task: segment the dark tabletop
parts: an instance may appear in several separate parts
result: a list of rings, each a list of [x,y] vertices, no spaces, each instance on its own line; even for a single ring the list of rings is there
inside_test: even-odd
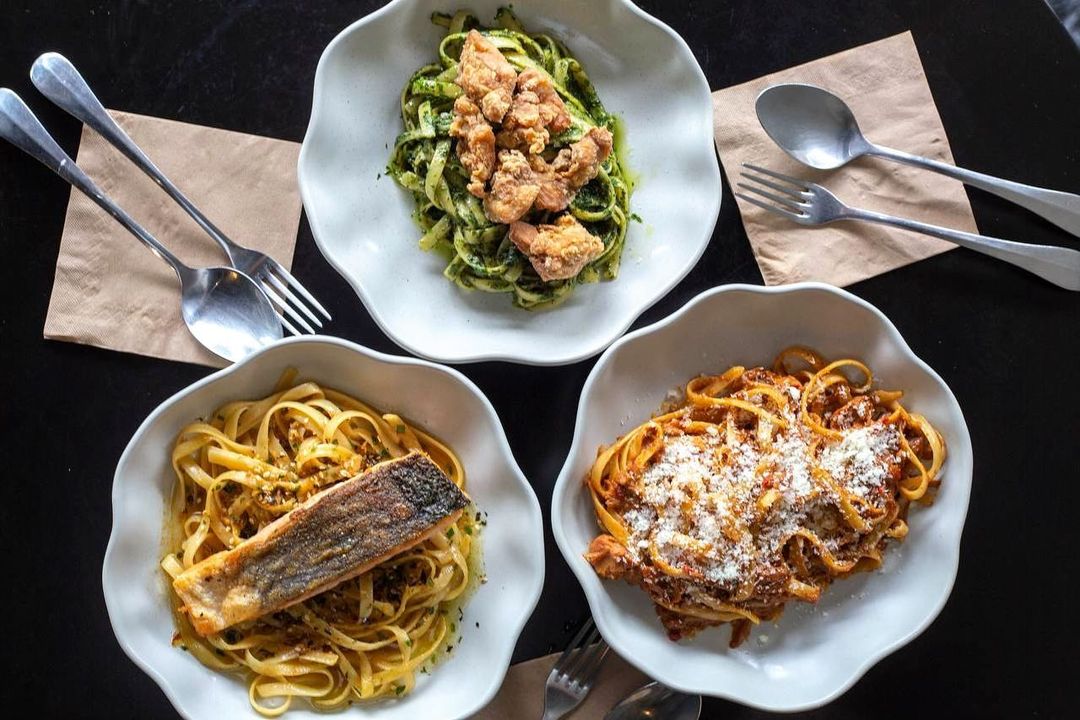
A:
[[[1080,350],[1080,297],[980,255],[960,249],[850,287],[889,315],[913,349],[945,378],[965,411],[975,451],[975,477],[956,586],[943,613],[919,638],[881,662],[842,697],[810,717],[1070,717],[1080,623],[1074,610],[1075,593],[1080,389],[1074,367]],[[123,655],[110,630],[99,573],[111,523],[110,490],[114,465],[135,428],[158,403],[210,370],[41,339],[69,189],[42,167],[7,145],[0,147],[0,414],[5,502],[0,503],[0,610],[6,707],[28,707],[32,717],[165,718],[177,716],[157,686]],[[959,165],[1039,185],[1080,192],[1080,53],[1040,0],[735,0],[681,3],[652,0],[640,4],[686,37],[714,90],[911,28]],[[73,59],[109,107],[300,141],[308,119],[314,70],[321,51],[337,32],[381,2],[130,0],[111,2],[4,0],[0,23],[0,83],[19,92],[73,155],[79,126],[35,93],[27,69],[40,52],[59,49]],[[547,512],[552,487],[570,443],[577,398],[593,359],[560,369],[485,363],[460,367],[495,403],[518,461]],[[727,282],[762,282],[728,188],[711,246],[689,276],[637,322],[636,327],[665,317],[703,289]],[[382,351],[403,354],[376,326],[344,281],[324,262],[302,222],[293,271],[336,315],[327,331]],[[521,661],[561,647],[587,612],[582,593],[547,533],[547,586],[514,654]],[[991,236],[1069,245],[1067,234],[1005,202],[973,190],[969,193],[980,229]],[[705,718],[747,718],[765,715],[731,703],[707,700]]]

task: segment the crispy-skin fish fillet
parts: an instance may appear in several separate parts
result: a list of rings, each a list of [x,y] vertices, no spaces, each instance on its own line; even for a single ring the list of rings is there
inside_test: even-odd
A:
[[[231,550],[211,556],[177,576],[172,585],[184,603],[195,630],[205,636],[240,622],[276,611],[317,594],[366,571],[385,560],[417,544],[455,522],[469,501],[462,491],[426,456],[415,452],[403,457],[377,464],[364,473],[317,494]]]

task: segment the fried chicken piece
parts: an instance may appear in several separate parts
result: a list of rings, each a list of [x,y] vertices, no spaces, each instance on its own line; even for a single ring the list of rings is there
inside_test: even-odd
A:
[[[503,119],[503,128],[497,135],[497,143],[500,148],[518,149],[534,155],[541,153],[548,143],[550,136],[541,119],[539,98],[535,93],[528,91],[519,91],[513,98],[511,108]]]
[[[554,168],[538,155],[533,155],[529,157],[530,166],[539,189],[534,205],[536,209],[557,212],[567,208],[574,194],[556,174]]]
[[[610,155],[613,145],[613,136],[606,128],[593,127],[578,141],[559,152],[552,164],[554,172],[567,186],[574,193],[597,176],[600,166]]]
[[[600,165],[610,156],[613,139],[611,133],[604,128],[593,127],[579,141],[560,151],[550,165],[538,156],[530,156],[530,162],[539,190],[535,203],[537,209],[557,212],[567,208],[577,191],[598,175]]]
[[[532,68],[523,71],[517,78],[517,90],[510,109],[503,120],[503,128],[496,138],[500,147],[518,149],[534,154],[542,153],[549,141],[550,134],[561,132],[570,127],[571,120],[564,103],[555,90],[547,74]]]
[[[554,225],[533,225],[519,221],[511,224],[509,238],[521,252],[525,254],[541,279],[546,282],[573,278],[590,262],[600,255],[604,248],[602,241],[590,233],[570,214],[559,216]]]
[[[510,224],[520,219],[532,206],[537,196],[539,189],[527,158],[518,150],[502,150],[498,156],[498,166],[493,178],[490,192],[484,200],[484,210],[488,218],[497,223]]]
[[[495,167],[496,160],[495,137],[494,132],[475,103],[466,96],[459,96],[454,104],[454,115],[449,132],[450,136],[457,138],[457,153],[462,165],[470,172],[469,192],[477,197],[484,197],[486,183],[491,177]]]
[[[516,84],[519,93],[532,93],[537,96],[538,110],[543,126],[553,133],[563,132],[571,126],[571,119],[564,103],[552,84],[549,75],[534,68],[527,68],[519,74]]]
[[[457,83],[471,100],[481,108],[485,117],[492,122],[501,122],[511,105],[512,95],[518,73],[493,43],[475,30],[471,30],[467,35],[459,61]]]

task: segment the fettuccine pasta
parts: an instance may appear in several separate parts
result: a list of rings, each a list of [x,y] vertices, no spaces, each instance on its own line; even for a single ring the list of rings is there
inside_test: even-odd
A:
[[[458,605],[470,584],[472,555],[481,515],[468,508],[450,528],[389,559],[369,571],[297,604],[205,637],[196,633],[178,597],[170,591],[178,631],[173,642],[213,669],[237,673],[247,678],[251,705],[264,716],[281,715],[298,699],[319,710],[337,709],[354,702],[397,697],[413,689],[417,674],[430,668],[441,648],[456,640]],[[231,402],[181,431],[172,450],[172,465],[178,481],[166,535],[168,552],[161,564],[171,579],[210,556],[235,547],[312,496],[388,458],[399,458],[415,450],[426,454],[459,487],[464,488],[465,474],[460,460],[449,447],[397,415],[379,411],[355,398],[312,382],[295,383],[295,371],[289,371],[273,394],[260,400]]]

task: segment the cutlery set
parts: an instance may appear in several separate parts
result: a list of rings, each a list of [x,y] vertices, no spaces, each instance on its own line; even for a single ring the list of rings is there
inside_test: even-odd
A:
[[[999,196],[1029,210],[1069,232],[1080,237],[1080,199],[1078,195],[1020,184],[873,144],[864,137],[850,108],[838,97],[818,87],[801,84],[779,84],[765,89],[757,99],[756,112],[763,129],[785,153],[806,166],[823,170],[836,169],[863,155],[882,157],[940,173]],[[1067,248],[1015,242],[945,228],[848,206],[824,187],[751,164],[743,164],[750,173],[743,172],[737,196],[765,210],[803,225],[819,225],[848,219],[888,225],[936,237],[1016,265],[1056,285],[1074,291],[1080,291],[1080,251]]]
[[[610,648],[600,635],[593,620],[589,618],[556,661],[546,681],[543,714],[541,720],[560,720],[575,710],[585,699],[590,691]],[[657,682],[651,682],[634,691],[617,703],[605,716],[605,720],[645,720],[649,718],[663,718],[667,720],[698,720],[702,706],[702,696],[680,693]]]
[[[227,266],[189,268],[114,202],[68,156],[17,94],[6,88],[0,89],[0,136],[40,161],[99,205],[176,272],[181,288],[181,314],[192,335],[212,352],[234,362],[283,336],[283,328],[292,335],[313,334],[322,324],[319,315],[329,321],[330,314],[281,264],[266,254],[238,245],[217,228],[153,163],[109,115],[75,67],[60,54],[48,52],[37,59],[31,69],[31,81],[43,95],[110,142],[169,194],[223,250],[229,261]]]
[[[0,89],[0,135],[50,168],[98,204],[175,271],[181,285],[181,314],[193,336],[215,354],[233,362],[283,336],[283,329],[291,334],[315,333],[331,315],[280,263],[263,253],[243,247],[226,236],[174,185],[111,117],[74,66],[60,54],[48,52],[37,59],[31,69],[31,81],[44,96],[104,137],[177,202],[219,246],[229,260],[227,266],[192,268],[185,265],[158,240],[113,202],[66,154],[20,98],[8,88]],[[838,168],[863,155],[880,157],[938,172],[1011,201],[1080,237],[1080,199],[1078,195],[1020,184],[873,144],[862,133],[850,108],[838,97],[814,85],[782,84],[768,87],[757,99],[756,111],[764,131],[790,156],[809,167],[825,170]],[[1080,251],[1061,247],[1021,243],[959,231],[848,206],[822,186],[747,163],[735,195],[760,208],[805,226],[852,220],[889,225],[936,237],[1021,267],[1060,287],[1080,292]]]

